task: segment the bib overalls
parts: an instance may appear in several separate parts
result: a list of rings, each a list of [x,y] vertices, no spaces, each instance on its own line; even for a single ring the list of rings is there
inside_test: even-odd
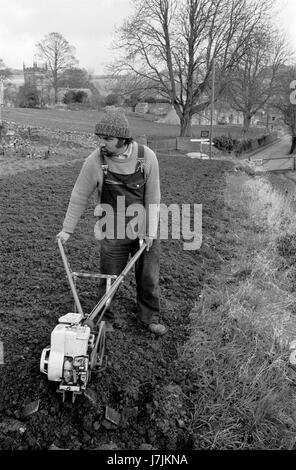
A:
[[[143,146],[138,145],[138,159],[134,173],[130,174],[120,174],[109,171],[106,158],[101,155],[101,164],[103,175],[103,182],[101,194],[101,203],[108,204],[112,206],[114,213],[114,239],[108,238],[101,239],[100,262],[100,269],[102,273],[119,275],[127,264],[129,255],[133,256],[139,248],[139,238],[133,239],[126,235],[124,238],[116,238],[117,223],[116,225],[118,207],[117,202],[117,196],[125,196],[125,209],[131,204],[139,203],[144,207],[145,203],[145,186],[146,180],[144,168],[144,151]],[[135,265],[135,274],[137,293],[137,310],[138,320],[144,324],[158,323],[160,306],[159,295],[159,239],[154,239],[149,251],[145,250]],[[115,320],[111,309],[105,312],[105,319],[111,321]],[[121,220],[124,216],[126,227],[132,217],[128,217],[121,213]],[[122,205],[120,209],[122,213]]]

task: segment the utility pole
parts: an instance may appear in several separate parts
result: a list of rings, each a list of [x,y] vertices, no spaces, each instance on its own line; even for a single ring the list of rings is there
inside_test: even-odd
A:
[[[211,99],[211,106],[210,125],[210,130],[209,149],[209,157],[211,160],[212,156],[212,152],[213,132],[213,124],[214,104],[214,98],[215,78],[215,58],[213,58],[212,67],[212,80]]]

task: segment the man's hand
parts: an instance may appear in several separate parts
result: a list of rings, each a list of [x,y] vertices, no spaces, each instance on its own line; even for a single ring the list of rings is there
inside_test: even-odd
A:
[[[151,247],[153,243],[154,238],[146,236],[144,238],[144,242],[146,243],[147,247],[146,246],[146,251],[150,251],[149,250]]]
[[[61,240],[62,243],[66,243],[68,240],[70,236],[70,234],[64,231],[62,231],[57,234],[56,238]]]

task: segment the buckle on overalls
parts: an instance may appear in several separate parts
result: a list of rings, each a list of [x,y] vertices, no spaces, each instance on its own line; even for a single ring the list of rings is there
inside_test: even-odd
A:
[[[144,171],[144,158],[138,158],[138,169],[139,167],[142,174]]]
[[[101,165],[101,166],[103,174],[106,176],[108,168],[108,165],[104,164]]]

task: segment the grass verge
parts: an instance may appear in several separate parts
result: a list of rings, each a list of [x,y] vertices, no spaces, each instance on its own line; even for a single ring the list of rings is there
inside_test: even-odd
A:
[[[190,315],[190,337],[182,352],[181,359],[190,364],[192,383],[187,392],[192,414],[190,429],[195,449],[294,449],[296,425],[296,375],[289,365],[289,342],[296,337],[296,298],[294,293],[296,282],[294,263],[296,259],[295,214],[295,200],[277,192],[266,178],[253,178],[237,173],[229,175],[225,199],[225,211],[231,214],[227,235],[229,244],[233,245],[233,257],[225,262],[222,269],[208,280]]]

